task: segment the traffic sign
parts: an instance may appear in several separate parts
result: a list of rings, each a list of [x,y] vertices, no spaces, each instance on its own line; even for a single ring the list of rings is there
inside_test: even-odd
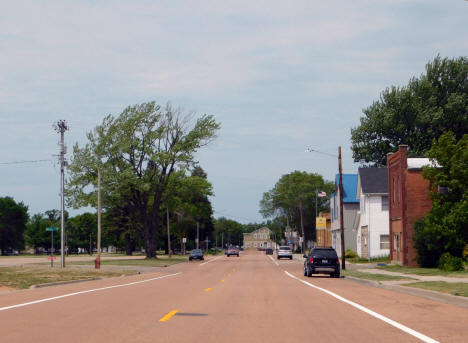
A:
[[[46,231],[58,231],[58,228],[56,227],[48,227],[47,226]]]
[[[56,256],[49,256],[48,259],[51,260],[55,260],[56,258]]]

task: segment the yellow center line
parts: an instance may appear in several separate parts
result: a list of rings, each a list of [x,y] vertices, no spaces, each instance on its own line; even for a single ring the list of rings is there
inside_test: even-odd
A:
[[[212,288],[206,288],[205,291],[208,292],[212,290]]]
[[[232,276],[230,275],[232,274],[228,274],[228,277]]]
[[[221,282],[225,282],[224,278],[223,280],[222,278]]]
[[[165,322],[172,318],[179,310],[174,310],[170,312],[163,317],[158,321],[162,322]]]

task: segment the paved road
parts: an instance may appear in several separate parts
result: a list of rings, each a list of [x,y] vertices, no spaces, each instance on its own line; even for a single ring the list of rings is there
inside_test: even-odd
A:
[[[51,340],[69,342],[293,342],[299,341],[328,342],[468,342],[468,309],[368,286],[345,279],[335,279],[324,276],[303,277],[301,265],[298,261],[277,261],[266,255],[255,252],[242,254],[240,258],[220,256],[203,262],[183,263],[162,269],[158,272],[132,276],[0,294],[0,329],[2,342],[47,342]]]

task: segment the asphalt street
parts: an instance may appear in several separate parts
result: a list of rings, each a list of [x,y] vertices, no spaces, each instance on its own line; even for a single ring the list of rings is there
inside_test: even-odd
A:
[[[345,278],[337,279],[318,274],[310,278],[304,277],[300,261],[278,260],[259,252],[241,253],[240,258],[220,256],[199,262],[181,263],[149,273],[124,277],[4,293],[0,294],[0,329],[2,342],[179,342],[295,342],[299,340],[318,342],[468,342],[468,309],[354,282]]]

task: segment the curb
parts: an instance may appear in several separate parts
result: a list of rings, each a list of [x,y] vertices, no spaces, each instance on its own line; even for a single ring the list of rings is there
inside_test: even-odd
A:
[[[453,305],[468,308],[468,297],[456,296],[435,291],[402,286],[400,285],[390,285],[382,284],[376,281],[358,278],[350,276],[344,276],[344,278],[348,279],[355,282],[378,288],[381,288],[415,296],[435,301]]]

